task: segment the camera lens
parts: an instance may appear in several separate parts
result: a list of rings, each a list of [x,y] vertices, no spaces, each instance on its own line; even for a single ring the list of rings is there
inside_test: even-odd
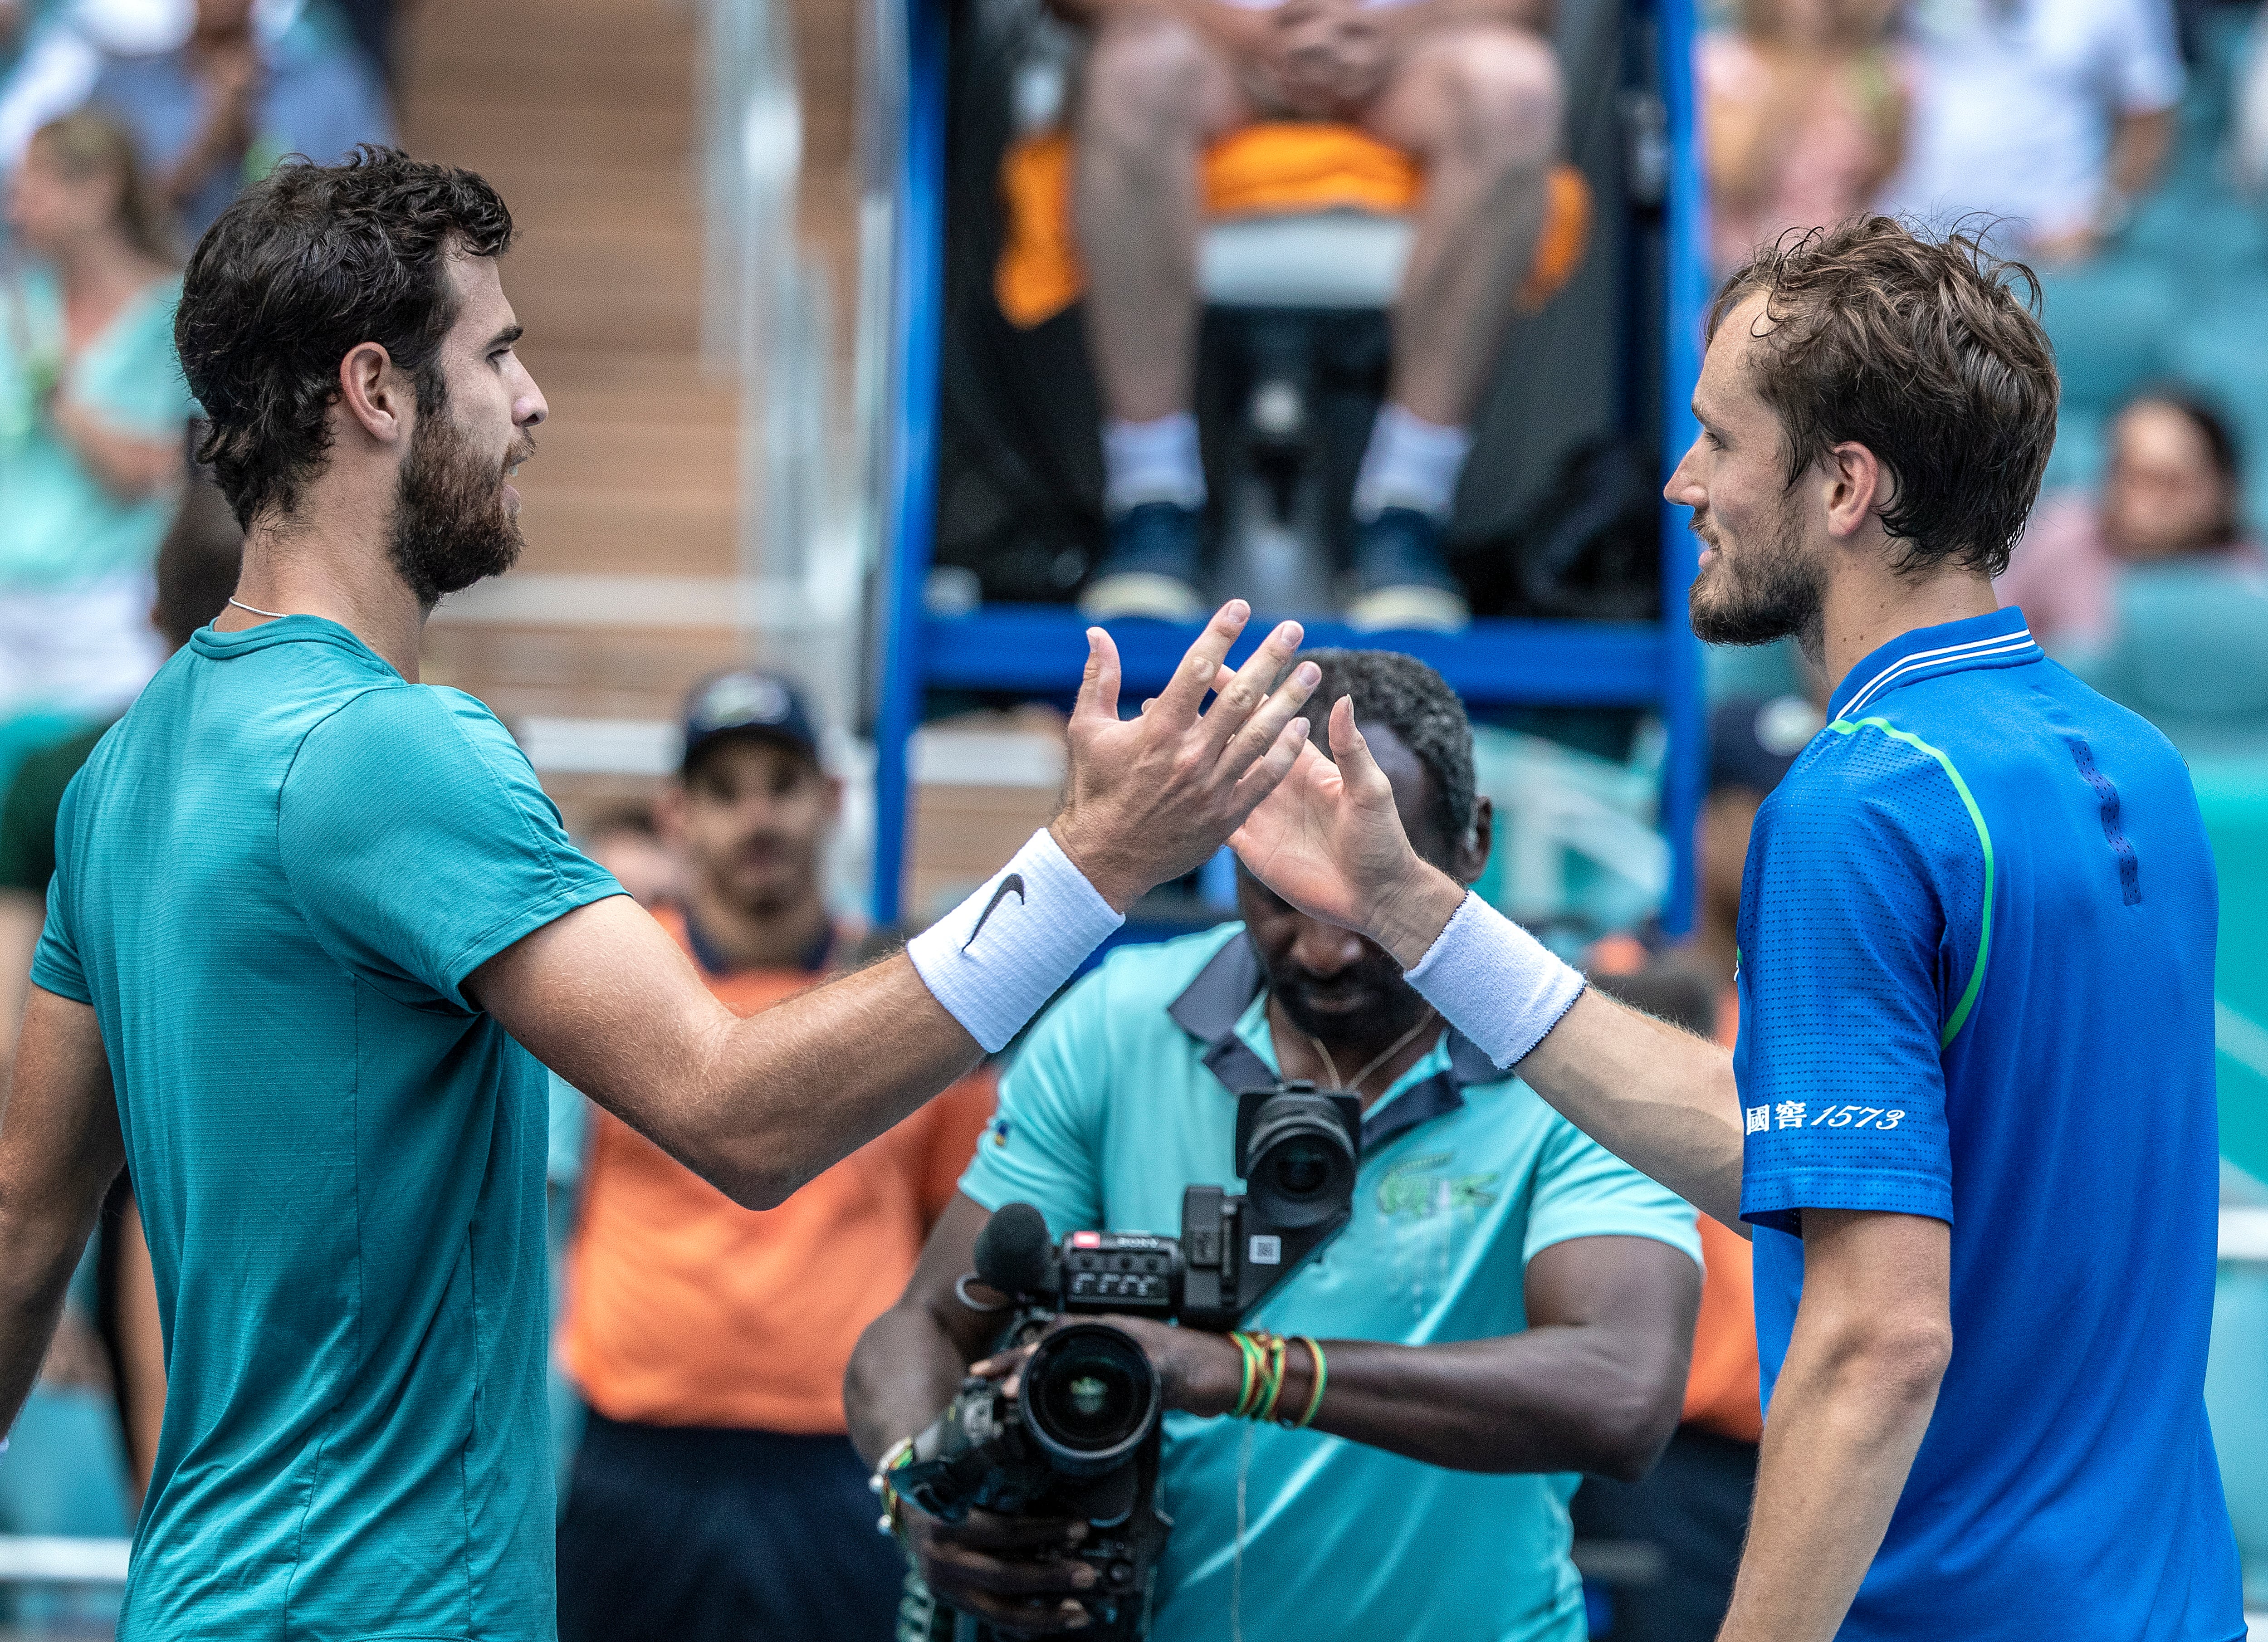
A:
[[[1277,1188],[1289,1197],[1312,1197],[1330,1178],[1329,1160],[1321,1147],[1309,1139],[1294,1139],[1278,1146],[1268,1160]]]
[[[1028,1427],[1055,1468],[1070,1475],[1094,1475],[1122,1463],[1159,1420],[1161,1395],[1156,1376],[1140,1346],[1121,1329],[1101,1323],[1081,1323],[1055,1331],[1042,1341],[1023,1370],[1020,1396]]]
[[[1340,1115],[1327,1098],[1312,1093],[1286,1091],[1264,1101],[1255,1114],[1246,1144],[1245,1174],[1255,1213],[1262,1224],[1296,1230],[1322,1224],[1351,1205],[1358,1156]]]

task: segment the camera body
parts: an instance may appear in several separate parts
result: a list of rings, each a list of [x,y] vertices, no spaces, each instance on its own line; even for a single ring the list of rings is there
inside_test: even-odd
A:
[[[972,1510],[1085,1520],[1087,1536],[1063,1556],[1094,1565],[1097,1582],[1083,1596],[1094,1642],[1130,1642],[1145,1633],[1153,1575],[1171,1522],[1154,1508],[1161,1439],[1162,1388],[1138,1342],[1108,1322],[1059,1320],[1111,1314],[1145,1316],[1213,1331],[1227,1330],[1350,1219],[1361,1141],[1361,1106],[1356,1096],[1294,1082],[1240,1094],[1234,1160],[1246,1193],[1195,1185],[1184,1190],[1180,1236],[1079,1230],[1054,1245],[1040,1211],[1027,1204],[1004,1204],[977,1240],[976,1278],[1012,1300],[1016,1312],[995,1349],[1035,1345],[1011,1397],[998,1381],[970,1377],[943,1414],[919,1435],[892,1484],[913,1506],[948,1522]],[[941,1606],[913,1574],[900,1638],[984,1642],[992,1628]]]

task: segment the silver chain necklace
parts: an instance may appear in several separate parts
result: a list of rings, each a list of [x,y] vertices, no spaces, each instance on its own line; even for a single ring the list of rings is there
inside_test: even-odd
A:
[[[252,614],[272,619],[285,619],[288,613],[277,613],[250,606],[231,595],[226,600],[228,604]]]
[[[1335,1062],[1326,1046],[1314,1035],[1302,1031],[1322,1061],[1335,1087],[1345,1089],[1359,1095],[1364,1080],[1409,1043],[1436,1017],[1434,1009],[1429,1004],[1410,1028],[1363,1067],[1351,1082],[1340,1083]]]

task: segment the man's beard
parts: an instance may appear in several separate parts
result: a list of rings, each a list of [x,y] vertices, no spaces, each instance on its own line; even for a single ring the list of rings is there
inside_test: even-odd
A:
[[[1784,505],[1770,533],[1736,554],[1727,552],[1705,534],[1702,540],[1719,549],[1715,565],[1695,580],[1689,596],[1689,615],[1696,637],[1708,644],[1749,646],[1767,644],[1793,634],[1808,650],[1815,646],[1822,615],[1822,592],[1816,566],[1804,552],[1794,508]]]
[[[443,403],[420,411],[400,475],[390,549],[393,564],[425,608],[431,609],[441,597],[509,570],[520,554],[525,541],[517,519],[507,511],[502,494],[504,471],[533,453],[533,439],[519,433],[500,467],[492,467],[475,453]]]
[[[1410,1030],[1426,1008],[1425,1001],[1403,978],[1400,968],[1390,958],[1359,961],[1344,978],[1373,990],[1376,1001],[1369,1007],[1347,1013],[1312,1009],[1305,994],[1306,974],[1291,963],[1269,968],[1270,990],[1293,1026],[1309,1037],[1330,1046],[1336,1059],[1347,1061],[1337,1068],[1342,1077],[1352,1074],[1360,1062]]]

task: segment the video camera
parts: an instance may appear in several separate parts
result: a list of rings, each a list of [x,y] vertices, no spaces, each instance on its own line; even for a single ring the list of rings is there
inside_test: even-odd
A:
[[[915,1439],[910,1457],[889,1479],[902,1498],[933,1517],[957,1522],[971,1509],[1086,1521],[1090,1533],[1067,1557],[1094,1566],[1097,1584],[1083,1596],[1094,1642],[1130,1642],[1145,1633],[1154,1570],[1171,1522],[1154,1509],[1163,1391],[1142,1346],[1124,1330],[1097,1321],[1056,1326],[1058,1316],[1103,1314],[1146,1316],[1210,1330],[1227,1330],[1350,1219],[1360,1151],[1361,1108],[1357,1097],[1293,1081],[1239,1095],[1234,1171],[1248,1187],[1242,1197],[1207,1185],[1185,1189],[1180,1237],[1080,1230],[1053,1244],[1040,1211],[1027,1204],[1006,1204],[989,1221],[975,1246],[976,1278],[1009,1298],[1017,1310],[995,1350],[1037,1343],[1009,1397],[996,1381],[970,1377],[945,1411]],[[934,1601],[914,1576],[899,1631],[900,1642],[988,1642],[997,1631]]]

